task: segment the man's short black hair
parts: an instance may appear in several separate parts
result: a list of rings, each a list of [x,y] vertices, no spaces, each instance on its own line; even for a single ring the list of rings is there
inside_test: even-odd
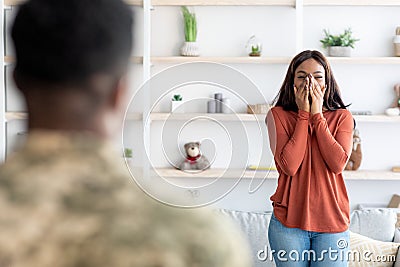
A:
[[[16,58],[15,74],[18,80],[29,82],[39,82],[60,84],[65,83],[84,83],[91,75],[103,73],[115,75],[123,73],[128,65],[133,41],[133,33],[132,29],[133,19],[132,10],[121,0],[30,0],[20,6],[12,28],[12,38],[15,46]]]

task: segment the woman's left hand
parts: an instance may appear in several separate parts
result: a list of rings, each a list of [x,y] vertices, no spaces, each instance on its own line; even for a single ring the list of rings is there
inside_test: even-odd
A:
[[[313,114],[322,113],[323,102],[324,102],[325,87],[321,88],[321,87],[314,77],[311,78],[312,85],[310,89],[310,95],[312,99],[311,112]]]

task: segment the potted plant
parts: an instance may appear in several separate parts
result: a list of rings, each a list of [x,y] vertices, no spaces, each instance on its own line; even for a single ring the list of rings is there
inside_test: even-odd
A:
[[[133,157],[133,153],[131,148],[124,148],[123,155],[123,157],[127,164],[130,165],[132,163]]]
[[[351,48],[354,48],[355,41],[356,42],[360,40],[352,37],[352,32],[350,28],[349,28],[345,30],[343,34],[338,35],[334,35],[330,34],[328,30],[324,30],[325,35],[324,39],[320,40],[324,48],[328,48],[328,52],[329,56],[336,57],[350,57],[351,55]]]
[[[257,56],[257,57],[261,56],[261,49],[257,44],[256,46],[252,46],[251,48],[251,52],[250,52],[249,56]]]
[[[133,156],[133,154],[132,149],[128,148],[125,148],[124,151],[124,157],[127,158],[132,158]]]
[[[196,16],[195,14],[190,12],[188,8],[186,6],[182,6],[182,11],[184,22],[185,42],[181,49],[181,55],[184,56],[199,56],[199,48],[197,42],[196,43],[197,37],[197,21]]]
[[[247,50],[249,56],[257,57],[261,56],[262,49],[262,45],[260,41],[259,41],[255,35],[254,35],[249,38],[249,39],[246,46]]]
[[[171,100],[171,112],[182,113],[183,113],[183,107],[180,107],[178,110],[178,107],[182,105],[183,101],[182,101],[183,99],[181,95],[179,94],[175,94]]]

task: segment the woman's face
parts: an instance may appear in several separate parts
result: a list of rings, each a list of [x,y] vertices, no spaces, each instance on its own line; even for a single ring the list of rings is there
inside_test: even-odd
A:
[[[314,78],[316,82],[320,85],[321,89],[325,87],[326,82],[325,81],[325,71],[322,65],[319,64],[316,60],[312,59],[308,59],[303,62],[299,65],[295,71],[294,84],[298,89],[303,88],[305,84],[307,75],[311,74]]]

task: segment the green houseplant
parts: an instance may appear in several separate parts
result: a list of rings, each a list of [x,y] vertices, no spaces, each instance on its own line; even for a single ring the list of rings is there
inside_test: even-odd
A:
[[[260,46],[256,45],[257,46],[252,46],[251,49],[251,54],[250,52],[249,56],[260,56],[261,54],[261,50]]]
[[[172,101],[182,101],[182,96],[179,94],[177,94],[173,96]]]
[[[183,6],[181,7],[184,23],[185,42],[181,49],[181,55],[184,56],[199,56],[199,49],[197,43],[197,19],[195,13],[191,13],[187,7]]]
[[[174,94],[171,100],[171,112],[180,113],[184,112],[183,111],[183,107],[184,106],[180,107],[182,105],[183,101],[182,102],[183,98],[180,94]]]
[[[337,35],[332,35],[328,30],[324,29],[325,38],[324,38],[319,41],[322,43],[323,48],[328,48],[328,53],[330,56],[343,57],[347,56],[351,56],[351,49],[356,47],[355,46],[355,42],[359,41],[359,39],[355,39],[352,35],[352,31],[350,27],[344,31],[344,33]]]
[[[133,156],[133,154],[132,149],[128,148],[125,148],[124,151],[124,157],[127,158],[132,158]]]

